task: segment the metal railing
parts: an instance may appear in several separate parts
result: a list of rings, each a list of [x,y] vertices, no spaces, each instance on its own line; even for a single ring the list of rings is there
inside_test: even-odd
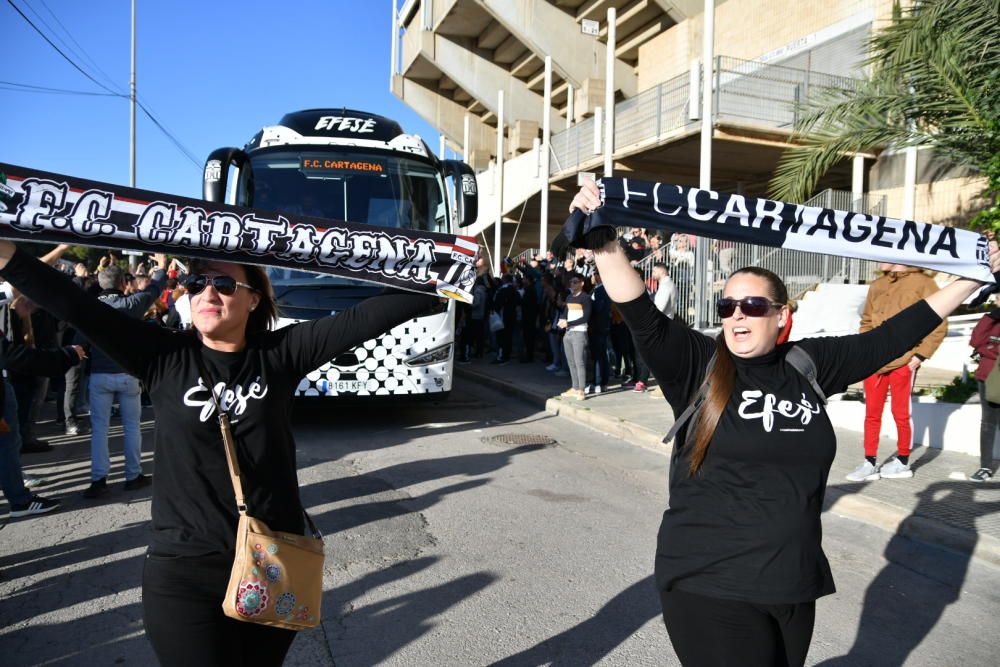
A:
[[[717,56],[713,75],[715,79],[713,116],[716,122],[729,122],[780,129],[791,129],[798,119],[801,104],[813,97],[831,90],[853,91],[860,80],[847,77],[834,75],[802,69],[767,64],[725,56]]]
[[[725,282],[732,272],[747,266],[758,266],[769,270],[783,278],[791,298],[796,300],[821,283],[865,283],[875,278],[877,263],[873,262],[792,250],[711,240],[711,255],[707,263],[707,285],[705,310],[710,328],[722,325],[715,312],[714,303],[722,294]],[[652,253],[636,264],[649,290],[654,292],[657,286],[652,271],[655,263],[664,262],[675,285],[676,316],[692,326],[696,325],[696,279],[693,261],[684,261],[685,254],[671,253],[668,245],[660,251]],[[692,254],[686,257],[694,260]]]
[[[713,121],[768,128],[790,130],[797,119],[801,103],[820,93],[830,90],[853,90],[859,81],[852,78],[717,55],[714,62],[713,77]],[[615,105],[615,152],[627,150],[643,144],[663,141],[671,133],[694,126],[699,122],[689,117],[690,74],[685,72]],[[566,173],[585,163],[598,160],[600,153],[594,151],[594,118],[589,118],[551,136],[552,156],[550,174]]]
[[[844,211],[850,211],[873,215],[886,216],[887,199],[886,195],[878,195],[870,193],[862,193],[859,198],[853,192],[840,190],[827,189],[815,195],[804,203],[807,206],[813,206]]]
[[[534,257],[540,253],[540,250],[536,248],[530,248],[525,250],[513,258],[511,263],[515,266],[526,266]]]

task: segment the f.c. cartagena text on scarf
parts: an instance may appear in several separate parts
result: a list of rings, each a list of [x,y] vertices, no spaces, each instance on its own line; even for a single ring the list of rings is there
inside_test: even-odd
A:
[[[957,228],[860,213],[843,211],[661,183],[622,178],[602,178],[598,183],[603,205],[590,215],[574,212],[563,229],[570,245],[583,246],[583,236],[599,227],[630,226],[684,233],[716,239],[926,268],[988,283],[996,283],[988,263],[988,239],[981,234]]]
[[[166,253],[215,260],[309,271],[376,283],[411,291],[435,294],[471,303],[478,244],[470,237],[407,229],[389,228],[244,208],[81,179],[0,163],[0,238],[36,242],[59,243],[155,253]]]

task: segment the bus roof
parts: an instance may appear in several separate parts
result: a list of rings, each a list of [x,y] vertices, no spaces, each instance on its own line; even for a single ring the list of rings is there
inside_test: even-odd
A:
[[[255,135],[244,148],[248,153],[257,149],[285,145],[324,145],[357,146],[413,154],[436,161],[435,156],[418,136],[405,134],[397,121],[373,113],[343,108],[322,108],[304,110],[285,114],[277,125],[265,127]]]

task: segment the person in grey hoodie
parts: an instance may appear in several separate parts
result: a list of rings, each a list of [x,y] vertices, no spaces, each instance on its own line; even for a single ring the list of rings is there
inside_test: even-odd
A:
[[[118,401],[124,434],[125,478],[124,489],[129,491],[149,484],[149,477],[142,473],[140,456],[141,442],[140,422],[141,414],[141,389],[139,379],[128,374],[100,348],[91,347],[91,374],[89,384],[91,415],[91,484],[83,493],[84,498],[95,499],[108,493],[107,480],[110,469],[108,434],[112,405]],[[166,281],[165,256],[157,255],[159,265],[146,288],[132,294],[125,295],[126,275],[116,264],[104,269],[97,276],[102,291],[98,297],[100,301],[139,320],[162,292]]]

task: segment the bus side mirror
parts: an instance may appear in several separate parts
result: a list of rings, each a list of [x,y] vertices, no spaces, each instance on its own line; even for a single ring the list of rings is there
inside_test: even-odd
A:
[[[478,217],[478,187],[475,173],[470,166],[460,160],[445,160],[444,165],[447,174],[453,178],[456,197],[458,227],[465,227],[475,222]]]
[[[206,160],[203,178],[203,199],[214,202],[225,203],[225,199],[227,190],[230,166],[235,166],[240,171],[247,162],[247,156],[245,152],[236,148],[220,148],[213,151]]]

